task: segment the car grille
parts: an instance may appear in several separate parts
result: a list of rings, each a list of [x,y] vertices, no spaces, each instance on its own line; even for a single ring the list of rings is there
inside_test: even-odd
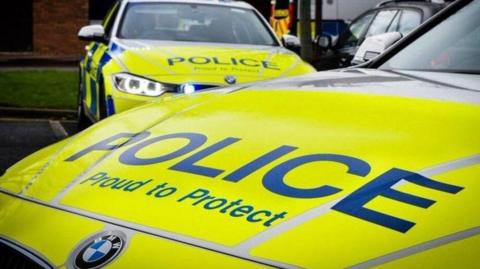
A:
[[[44,259],[22,247],[10,241],[0,237],[0,268],[5,269],[53,269],[54,267],[48,264]]]
[[[195,91],[201,91],[216,87],[220,87],[223,85],[216,85],[200,84],[194,83],[192,84],[195,88]],[[172,91],[178,93],[183,93],[182,86],[183,85],[173,85]]]

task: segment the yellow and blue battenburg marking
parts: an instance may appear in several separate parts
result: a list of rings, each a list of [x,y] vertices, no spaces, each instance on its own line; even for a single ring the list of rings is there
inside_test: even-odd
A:
[[[136,41],[132,42],[117,40],[112,40],[109,45],[98,42],[92,42],[88,47],[87,54],[80,64],[82,74],[84,102],[92,119],[97,120],[100,116],[100,107],[105,106],[107,116],[123,111],[147,102],[155,100],[155,97],[133,94],[120,91],[112,81],[112,76],[121,73],[126,73],[160,83],[165,86],[174,85],[176,89],[170,89],[160,96],[164,97],[180,93],[189,93],[217,86],[246,83],[282,77],[311,73],[315,71],[313,67],[302,61],[299,56],[280,47],[265,48],[261,47],[256,48],[200,45],[193,43],[160,46],[147,42]],[[193,88],[183,89],[184,85],[194,85]]]

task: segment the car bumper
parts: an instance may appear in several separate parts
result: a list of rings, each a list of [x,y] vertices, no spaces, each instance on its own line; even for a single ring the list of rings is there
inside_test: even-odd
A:
[[[200,267],[217,268],[263,268],[267,266],[247,260],[163,238],[118,225],[116,219],[112,217],[109,222],[100,220],[93,215],[74,213],[75,209],[36,200],[14,194],[0,189],[0,239],[24,249],[29,253],[38,257],[53,268],[72,268],[72,261],[75,257],[75,251],[82,242],[96,234],[109,231],[115,231],[126,235],[125,246],[119,256],[105,267],[109,268],[196,268]],[[105,215],[100,217],[105,220]]]

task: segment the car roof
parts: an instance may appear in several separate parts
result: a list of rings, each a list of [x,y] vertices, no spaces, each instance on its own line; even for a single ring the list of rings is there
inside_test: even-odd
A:
[[[375,7],[369,10],[357,17],[358,18],[362,17],[365,14],[369,12],[374,12],[387,9],[407,9],[407,8],[420,10],[422,14],[422,22],[423,22],[431,17],[444,8],[448,4],[428,1],[416,0],[389,0],[382,2]]]
[[[223,6],[234,7],[242,8],[255,9],[251,5],[247,3],[242,1],[226,0],[124,0],[125,2],[134,3],[176,3],[197,4],[202,4],[219,6]]]
[[[415,41],[419,37],[423,35],[452,15],[469,3],[471,1],[454,1],[447,4],[445,8],[433,16],[426,22],[419,26],[409,34],[390,47],[382,54],[371,61],[366,63],[358,66],[369,68],[377,68],[387,61],[401,50]]]
[[[390,8],[414,8],[421,9],[426,16],[427,18],[431,16],[445,7],[445,4],[428,1],[414,0],[404,0],[400,1],[396,0],[398,1],[386,1],[377,5],[378,10],[379,9]]]

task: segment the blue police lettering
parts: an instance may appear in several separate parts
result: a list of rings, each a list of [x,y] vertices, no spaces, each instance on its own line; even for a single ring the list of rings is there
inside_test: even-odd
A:
[[[176,64],[176,63],[180,63],[185,61],[185,58],[181,57],[173,57],[175,58],[171,58],[167,59],[169,66],[172,66]]]
[[[224,180],[232,181],[233,182],[237,182],[259,169],[274,161],[283,156],[297,149],[298,148],[286,145],[282,145],[284,146],[279,147],[272,151],[267,153],[252,161],[224,177]]]
[[[192,206],[202,206],[206,210],[214,210],[219,213],[226,214],[231,217],[238,218],[243,218],[251,223],[263,222],[264,227],[268,227],[272,225],[277,221],[286,217],[287,212],[274,213],[264,209],[256,210],[255,206],[251,205],[243,204],[243,200],[239,199],[232,201],[226,198],[211,195],[209,190],[199,188],[185,195],[177,200],[177,202],[184,203],[188,203]]]
[[[263,67],[267,69],[281,70],[279,69],[281,68],[277,68],[279,67],[274,63],[269,61],[261,61]]]
[[[247,221],[252,222],[259,222],[263,220],[264,219],[256,216],[258,215],[265,215],[267,217],[271,216],[273,214],[270,211],[266,210],[260,210],[251,214],[247,217]]]
[[[177,134],[172,134],[155,137],[139,143],[132,147],[127,150],[120,155],[119,160],[121,163],[129,165],[143,165],[154,164],[173,159],[188,153],[204,144],[207,139],[205,135],[196,133],[175,133]],[[179,138],[188,140],[188,144],[177,150],[173,152],[163,155],[155,157],[147,158],[141,158],[136,155],[142,149],[148,146],[158,142],[167,140],[172,139],[179,139]]]
[[[370,209],[363,206],[378,196],[383,196],[401,202],[407,203],[411,205],[423,208],[429,208],[435,201],[396,190],[391,187],[401,180],[403,180],[428,188],[452,194],[458,193],[464,188],[457,186],[435,181],[416,173],[400,169],[394,168],[366,184],[359,189],[349,195],[334,206],[333,209],[341,212],[382,226],[404,233],[413,227],[415,223],[389,215]]]
[[[211,60],[209,58],[205,57],[192,57],[188,59],[189,62],[193,64],[206,64],[210,63]]]
[[[326,185],[311,189],[299,189],[286,184],[284,178],[287,173],[300,166],[307,163],[319,161],[327,161],[339,163],[346,165],[348,169],[347,173],[359,176],[364,177],[370,172],[370,165],[364,161],[359,159],[343,155],[329,154],[314,154],[312,155],[301,156],[284,162],[270,170],[263,178],[263,184],[265,188],[275,193],[286,196],[300,198],[315,198],[328,196],[340,192],[341,189],[332,186]]]
[[[239,62],[243,65],[252,67],[256,67],[260,66],[260,63],[259,65],[258,60],[250,59],[240,59]]]
[[[224,172],[224,170],[213,168],[196,165],[195,163],[230,145],[239,141],[239,138],[227,138],[206,148],[190,156],[171,167],[169,169],[195,174],[201,175],[209,177],[215,177]]]
[[[336,204],[332,209],[337,211],[396,231],[406,233],[416,223],[363,207],[377,196],[381,196],[422,208],[429,208],[435,201],[396,190],[392,187],[397,183],[402,180],[428,188],[452,194],[458,193],[462,187],[436,181],[416,173],[396,168],[393,168],[364,185]],[[207,137],[199,133],[175,133],[149,138],[149,132],[136,133],[121,133],[113,135],[74,154],[64,161],[71,162],[93,152],[111,151],[120,148],[127,148],[119,155],[119,162],[128,165],[150,165],[181,157],[203,146],[207,141]],[[371,167],[366,161],[346,155],[330,154],[311,154],[288,159],[272,168],[263,176],[262,183],[264,187],[273,193],[288,197],[310,199],[329,196],[342,191],[339,187],[327,185],[307,189],[297,188],[286,183],[284,178],[286,174],[305,164],[313,162],[330,162],[344,165],[348,168],[347,173],[364,178],[370,173]],[[251,205],[245,205],[242,199],[230,200],[212,195],[206,189],[197,189],[179,199],[179,202],[190,201],[192,206],[202,206],[207,210],[217,210],[221,213],[228,214],[232,217],[244,218],[250,222],[261,222],[267,227],[277,220],[285,218],[286,212],[274,213],[267,210],[257,210]],[[219,176],[226,171],[219,168],[202,166],[196,163],[242,140],[240,138],[228,137],[214,143],[183,159],[173,165],[168,169],[214,178]],[[292,146],[283,145],[257,157],[223,177],[224,182],[237,183],[276,160],[286,156],[298,148]],[[81,182],[105,188],[121,189],[127,191],[144,186],[146,181],[125,181],[118,178],[108,176],[107,173],[99,173]],[[157,143],[166,143],[174,139],[181,139],[186,140],[187,144],[171,152],[151,157],[139,157],[139,152],[143,149]],[[163,192],[166,186],[160,185],[148,192],[158,198],[177,190],[171,189]],[[336,179],[329,179],[333,183]]]
[[[149,132],[143,132],[138,134],[132,133],[120,133],[116,134],[97,143],[78,152],[66,159],[65,161],[74,161],[83,156],[93,151],[111,151],[118,148],[135,143],[149,136]],[[112,144],[111,143],[116,141],[122,139],[123,141],[122,143]]]
[[[100,172],[84,180],[80,184],[88,183],[91,187],[97,185],[102,188],[110,188],[114,190],[122,190],[128,192],[132,192],[140,188],[141,188],[153,180],[152,179],[144,180],[121,179],[117,177],[113,177],[109,176],[106,172]]]
[[[222,62],[222,61],[217,58],[219,57],[212,57],[213,63],[217,65],[237,65],[237,62],[235,58],[231,58],[230,61],[231,62]]]
[[[171,195],[177,191],[177,188],[173,187],[167,187],[168,184],[166,183],[162,183],[164,184],[159,184],[155,187],[147,192],[146,191],[146,195],[151,196],[152,194],[157,198],[161,198],[166,197]]]
[[[248,58],[236,58],[232,57],[228,58],[213,57],[197,56],[187,57],[189,58],[181,57],[176,57],[168,58],[167,61],[169,66],[172,66],[183,63],[189,63],[197,65],[201,65],[210,64],[226,66],[230,65],[233,66],[242,65],[248,67],[262,67],[266,69],[280,70],[277,64],[271,61],[263,60],[259,60]]]

